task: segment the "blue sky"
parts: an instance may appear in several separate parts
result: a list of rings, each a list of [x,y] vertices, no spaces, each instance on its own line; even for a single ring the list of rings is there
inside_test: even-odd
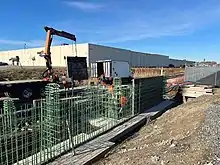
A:
[[[23,48],[25,42],[28,47],[36,47],[43,46],[46,35],[43,28],[45,25],[76,34],[78,43],[88,42],[129,49],[153,53],[158,53],[168,55],[174,58],[193,60],[203,60],[203,59],[220,61],[220,1],[218,0],[124,0],[45,0],[7,0],[1,1],[0,10],[0,50]],[[54,37],[54,44],[69,43],[69,41]]]

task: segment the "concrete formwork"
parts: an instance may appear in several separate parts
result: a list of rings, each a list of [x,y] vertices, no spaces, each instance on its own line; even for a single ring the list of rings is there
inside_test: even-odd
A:
[[[153,106],[159,103],[163,100],[164,89],[165,89],[164,77],[160,76],[159,77],[155,77],[145,78],[135,79],[135,99],[136,105],[134,106],[138,107],[135,109],[139,111],[139,113],[140,113]]]

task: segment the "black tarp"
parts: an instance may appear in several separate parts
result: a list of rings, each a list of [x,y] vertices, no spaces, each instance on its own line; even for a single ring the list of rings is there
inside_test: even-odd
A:
[[[68,72],[68,76],[74,80],[84,80],[88,79],[87,63],[86,59],[87,61],[86,57],[67,57],[67,64]]]
[[[31,81],[27,80],[22,82],[18,81],[16,84],[16,81],[6,82],[5,83],[3,82],[0,83],[0,93],[4,94],[4,96],[8,96],[14,98],[18,98],[21,100],[26,102],[31,101],[35,99],[38,99],[44,96],[45,86],[49,83],[46,81]]]

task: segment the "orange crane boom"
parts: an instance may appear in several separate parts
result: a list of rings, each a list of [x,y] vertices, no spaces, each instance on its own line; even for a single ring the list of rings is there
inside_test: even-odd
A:
[[[76,42],[76,38],[75,35],[72,34],[64,31],[59,31],[57,30],[46,26],[45,28],[44,26],[44,28],[47,33],[45,48],[45,53],[46,55],[50,54],[50,48],[52,41],[53,38],[51,37],[54,35],[65,38],[69,39]]]
[[[47,27],[44,27],[45,31],[47,32],[46,39],[45,47],[45,51],[40,52],[39,54],[43,55],[46,61],[46,65],[47,69],[43,74],[43,76],[44,78],[51,75],[52,73],[52,64],[50,48],[52,43],[53,38],[53,34],[54,35],[65,38],[69,39],[75,42],[76,44],[76,36],[73,34],[63,31],[59,31],[53,28],[49,27],[45,26]],[[45,76],[45,73],[47,73],[47,76]]]

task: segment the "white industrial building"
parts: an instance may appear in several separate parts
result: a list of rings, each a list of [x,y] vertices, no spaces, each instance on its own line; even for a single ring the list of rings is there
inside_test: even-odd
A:
[[[87,57],[87,63],[89,67],[91,62],[101,60],[110,60],[125,61],[129,62],[132,67],[150,67],[150,66],[154,67],[167,66],[170,64],[172,64],[177,67],[186,64],[192,64],[192,61],[178,60],[174,59],[170,59],[169,56],[139,52],[111,47],[87,43],[83,44],[77,44],[77,57]],[[10,58],[13,58],[19,55],[22,66],[45,66],[45,60],[36,53],[45,49],[42,47],[40,48],[35,48],[15,50],[3,51],[0,52],[0,62],[5,62],[11,64]],[[63,45],[59,46],[51,46],[51,53],[53,66],[66,66],[66,56],[75,56],[76,54],[74,45]],[[32,59],[35,58],[35,60]]]

